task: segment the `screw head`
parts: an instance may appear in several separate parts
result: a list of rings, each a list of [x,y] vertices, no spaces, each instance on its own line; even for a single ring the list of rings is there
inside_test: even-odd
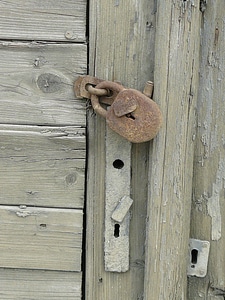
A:
[[[73,30],[68,30],[64,33],[66,34],[64,35],[66,39],[73,40],[77,39],[78,38],[76,34],[74,34]]]

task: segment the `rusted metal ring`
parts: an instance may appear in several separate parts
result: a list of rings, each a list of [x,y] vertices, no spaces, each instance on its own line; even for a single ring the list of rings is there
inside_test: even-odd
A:
[[[91,97],[91,103],[94,110],[96,112],[102,116],[106,118],[107,112],[100,104],[99,101],[99,97],[96,95],[92,94]]]
[[[110,94],[109,90],[102,88],[97,88],[90,84],[86,84],[85,88],[91,95],[95,95],[100,97],[105,96],[109,96]]]

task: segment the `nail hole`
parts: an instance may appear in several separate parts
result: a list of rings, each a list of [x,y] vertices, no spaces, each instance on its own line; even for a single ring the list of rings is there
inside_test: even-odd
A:
[[[124,166],[124,162],[122,160],[118,159],[116,159],[113,163],[113,167],[117,169],[122,169]]]
[[[195,266],[193,265],[197,264],[198,256],[198,250],[196,249],[192,249],[191,254],[191,260],[192,266],[190,267],[194,268]]]
[[[120,225],[119,224],[115,224],[114,229],[114,237],[117,238],[119,237],[120,233]]]
[[[45,224],[40,224],[41,229],[42,228],[46,228],[48,226]]]

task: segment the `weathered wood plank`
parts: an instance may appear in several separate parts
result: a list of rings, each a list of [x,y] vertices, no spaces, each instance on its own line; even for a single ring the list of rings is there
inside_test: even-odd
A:
[[[42,269],[54,270],[77,271],[81,271],[82,229],[82,222],[83,214],[82,210],[66,209],[58,209],[38,208],[22,206],[18,207],[12,206],[0,206],[0,266],[5,268]]]
[[[193,141],[195,130],[195,112],[198,89],[198,80],[201,15],[198,4],[193,1],[167,0],[157,1],[157,15],[155,49],[154,98],[161,106],[164,118],[164,125],[159,134],[153,142],[153,150],[150,154],[151,162],[149,176],[150,180],[149,189],[146,250],[145,287],[144,300],[165,299],[186,299],[187,281],[187,262],[192,189]]]
[[[145,225],[147,189],[147,176],[148,166],[147,162],[149,143],[132,146],[132,160],[131,197],[134,201],[132,207],[132,216],[130,224],[130,271],[123,274],[118,274],[104,271],[103,233],[104,229],[105,163],[105,120],[98,116],[93,115],[90,110],[88,127],[89,141],[88,174],[87,219],[86,276],[86,299],[142,299],[144,278],[144,259]],[[105,79],[121,81],[124,85],[142,90],[147,80],[153,79],[154,39],[154,1],[109,1],[99,0],[97,6],[94,1],[90,1],[90,73]]]
[[[201,56],[200,81],[197,112],[198,114],[197,133],[195,143],[195,149],[193,191],[193,199],[191,221],[191,237],[193,237],[210,241],[210,251],[207,277],[196,282],[191,278],[189,284],[189,299],[200,299],[199,294],[203,295],[204,299],[217,299],[224,298],[225,294],[225,192],[224,182],[225,176],[225,150],[224,146],[225,130],[224,114],[225,108],[224,100],[225,86],[224,78],[225,76],[225,58],[224,54],[225,42],[224,20],[225,10],[224,2],[218,0],[214,1],[209,0],[206,9],[203,15],[202,30],[202,38],[201,43],[202,47]]]
[[[86,73],[87,63],[87,46],[74,44],[40,43],[4,42],[0,41],[0,123],[21,124],[45,124],[52,125],[59,124],[64,125],[64,124],[85,126],[85,100],[74,100],[73,83],[78,75]]]
[[[76,300],[81,299],[81,287],[82,273],[70,272],[62,272],[48,271],[34,270],[12,269],[0,269],[0,284],[1,288],[0,293],[1,300],[63,300],[61,299]]]
[[[209,284],[208,277],[204,278],[193,277],[195,276],[188,278],[188,294],[187,299],[190,300],[199,300],[203,299],[210,300],[224,300],[224,293],[223,289],[217,289],[217,288],[213,286],[213,282]]]
[[[11,205],[29,205],[53,207],[82,208],[84,199],[85,161],[86,152],[85,129],[71,126],[59,127],[31,126],[7,125],[2,125],[0,128],[0,183],[1,187],[0,198],[0,204]]]
[[[10,0],[6,1],[0,1],[0,39],[33,40],[63,41],[84,42],[86,38],[86,0],[78,0],[74,1],[66,0],[63,1],[59,0],[50,1],[42,0],[36,0],[32,1],[26,0]]]

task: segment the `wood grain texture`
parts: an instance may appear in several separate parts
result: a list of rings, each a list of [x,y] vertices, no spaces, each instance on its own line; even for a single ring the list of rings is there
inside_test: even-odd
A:
[[[58,41],[85,42],[86,26],[86,0],[78,0],[74,1],[66,0],[63,1],[57,0],[52,1],[38,0],[31,1],[27,0],[11,0],[7,1],[0,1],[0,39],[15,40],[37,40]]]
[[[86,100],[77,100],[74,95],[73,84],[78,75],[86,75],[87,65],[86,25],[86,0],[66,1],[24,0],[0,1],[0,188],[0,295],[0,299],[81,299],[81,283],[82,279],[81,266],[85,174],[86,143],[85,138],[86,116]]]
[[[81,273],[71,272],[58,272],[52,271],[32,270],[0,269],[0,282],[1,290],[0,295],[2,300],[63,300],[61,299],[76,300],[81,299]]]
[[[74,125],[85,126],[86,122],[85,117],[85,100],[75,100],[73,88],[73,83],[77,76],[86,73],[87,63],[87,46],[74,44],[40,43],[6,42],[0,41],[0,123],[23,124]]]
[[[198,114],[197,133],[195,143],[193,198],[191,221],[191,237],[193,237],[210,241],[210,252],[207,276],[200,280],[189,279],[189,299],[193,300],[201,299],[200,294],[205,299],[224,299],[225,293],[225,197],[224,189],[225,169],[225,150],[224,145],[225,131],[224,114],[225,106],[224,102],[225,84],[224,80],[225,68],[225,61],[224,52],[225,42],[224,21],[225,7],[223,1],[207,1],[207,7],[203,16],[201,45],[202,43],[201,57],[200,82],[198,100]]]
[[[167,299],[186,299],[187,281],[187,261],[189,237],[189,230],[192,190],[193,141],[195,130],[195,111],[198,92],[199,52],[200,42],[200,26],[201,16],[197,1],[166,1],[157,1],[157,15],[155,49],[154,98],[160,105],[164,118],[164,125],[159,134],[153,142],[153,150],[150,154],[151,164],[149,175],[150,180],[149,189],[146,250],[145,279],[145,289],[144,300]]]
[[[71,126],[59,127],[33,126],[2,125],[0,128],[0,181],[1,185],[0,204],[11,205],[31,205],[47,207],[83,208],[84,198],[85,162],[86,150],[85,129]]]
[[[22,206],[18,207],[8,206],[0,206],[0,266],[7,268],[40,269],[56,270],[75,271],[81,271],[82,227],[82,222],[83,214],[82,210],[37,208]]]
[[[104,271],[104,256],[103,247],[104,241],[103,237],[104,227],[105,163],[105,120],[94,114],[89,110],[88,138],[89,142],[88,169],[87,212],[87,236],[86,259],[86,299],[142,299],[143,295],[144,271],[144,252],[147,187],[148,155],[149,143],[132,146],[132,164],[131,197],[134,201],[132,208],[132,218],[130,224],[130,271],[123,274],[118,274]],[[90,73],[104,79],[121,81],[124,85],[142,90],[147,80],[152,80],[153,72],[154,48],[154,1],[135,0],[123,1],[108,1],[100,0],[96,6],[96,1],[90,1]]]

